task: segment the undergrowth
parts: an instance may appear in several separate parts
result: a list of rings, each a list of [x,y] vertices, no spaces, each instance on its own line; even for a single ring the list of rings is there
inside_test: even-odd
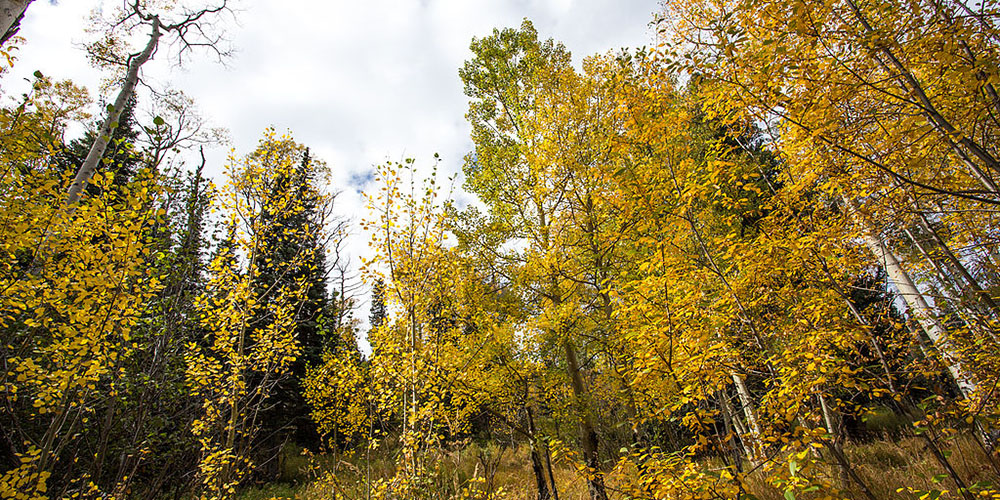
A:
[[[363,449],[346,453],[312,454],[304,450],[289,447],[285,450],[281,481],[248,488],[239,497],[244,500],[294,499],[298,500],[341,499],[368,499],[371,485],[394,476],[399,458],[392,450],[378,449],[367,455]],[[450,499],[536,499],[534,478],[525,446],[507,447],[490,444],[466,443],[452,449],[428,451],[431,464],[422,490],[427,498]],[[848,444],[844,449],[855,469],[879,499],[961,498],[951,480],[943,475],[940,465],[926,451],[922,440],[914,437],[900,438],[887,434],[880,439]],[[945,451],[959,475],[972,484],[999,483],[1000,479],[981,448],[970,436],[958,435],[949,441]],[[588,498],[586,482],[570,465],[553,462],[553,473],[560,500],[584,500]],[[747,477],[748,493],[759,500],[788,500],[784,492],[769,486],[762,475],[751,471]],[[612,472],[607,477],[610,498],[623,500],[629,497],[620,492],[618,487],[632,478]],[[845,498],[862,498],[850,483],[844,493]],[[799,494],[798,499],[821,498],[807,494]],[[713,460],[704,460],[703,465],[713,467]]]

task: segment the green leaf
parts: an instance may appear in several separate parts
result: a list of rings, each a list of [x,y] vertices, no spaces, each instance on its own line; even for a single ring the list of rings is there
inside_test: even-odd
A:
[[[35,72],[34,70],[33,76],[38,79],[42,79],[44,77],[42,73],[38,70],[36,70]]]
[[[798,469],[798,466],[797,461],[793,460],[789,462],[789,469],[791,476],[795,476]]]
[[[156,126],[162,126],[165,124],[165,120],[161,117],[160,116],[156,116],[153,121]]]
[[[784,498],[787,500],[795,500],[795,496],[791,489],[785,490],[784,494]]]

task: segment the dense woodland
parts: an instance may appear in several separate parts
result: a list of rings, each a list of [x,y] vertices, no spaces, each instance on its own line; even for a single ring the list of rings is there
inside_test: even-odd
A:
[[[330,186],[328,165],[290,135],[266,128],[255,150],[231,152],[221,177],[209,179],[203,148],[222,140],[183,91],[142,86],[143,67],[191,57],[227,57],[222,16],[239,16],[223,0],[194,7],[130,0],[92,19],[90,60],[109,74],[100,94],[37,72],[28,93],[3,96],[0,124],[0,498],[108,498],[623,499],[1000,498],[1000,93],[1000,11],[994,3],[953,0],[675,0],[660,6],[652,48],[597,54],[574,66],[568,47],[537,32],[529,20],[476,37],[457,76],[464,85],[473,145],[457,178],[440,175],[437,157],[374,166],[377,188],[367,193],[368,213],[351,222],[334,216],[339,186]],[[31,15],[30,0],[0,0],[4,71],[33,62],[18,59],[20,16]],[[353,268],[341,256],[350,230],[370,235],[370,258]],[[353,275],[363,278],[370,308],[361,311]],[[460,207],[451,197],[459,187],[478,199]]]

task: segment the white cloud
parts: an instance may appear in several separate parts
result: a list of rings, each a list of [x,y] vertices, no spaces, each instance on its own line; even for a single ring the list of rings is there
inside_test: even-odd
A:
[[[227,32],[238,52],[224,67],[208,57],[197,57],[183,69],[172,68],[162,55],[143,71],[160,85],[168,81],[194,98],[213,125],[229,127],[239,154],[253,149],[263,128],[273,125],[280,131],[287,129],[332,166],[334,188],[346,191],[339,201],[341,214],[356,218],[364,212],[363,202],[351,183],[367,177],[375,163],[411,157],[428,166],[435,151],[442,155],[441,170],[446,176],[460,171],[463,156],[471,147],[464,117],[466,102],[457,71],[469,54],[470,38],[490,35],[493,28],[518,27],[524,17],[532,20],[541,37],[561,40],[573,53],[577,65],[587,55],[649,44],[648,24],[657,6],[656,0],[417,0],[317,1],[291,0],[282,2],[244,2]],[[58,79],[70,78],[96,91],[102,74],[88,66],[84,52],[80,49],[86,17],[95,3],[76,0],[53,4],[42,0],[31,5],[21,32],[27,39],[15,72],[4,80],[2,90],[8,95],[18,87],[17,81],[37,69]],[[220,172],[227,152],[219,150],[211,153],[212,172]],[[355,237],[350,246],[355,256],[367,254],[365,237]]]

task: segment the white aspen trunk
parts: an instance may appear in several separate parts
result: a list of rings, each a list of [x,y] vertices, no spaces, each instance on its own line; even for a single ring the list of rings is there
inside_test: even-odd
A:
[[[935,261],[909,229],[903,228],[917,248],[934,268],[937,273],[942,284],[948,289],[955,304],[963,309],[969,310],[968,305],[964,305],[957,299],[964,295],[971,295],[978,304],[986,309],[987,315],[994,316],[1000,313],[1000,309],[989,292],[983,289],[976,278],[970,273],[962,261],[956,256],[947,243],[932,226],[915,197],[910,193],[908,197],[920,226],[933,240],[941,252],[946,264],[950,266],[949,270],[959,275],[962,279],[955,279],[946,272],[942,265]],[[995,341],[998,341],[992,329],[988,328],[980,328]],[[903,188],[901,181],[893,178],[893,184],[898,188]],[[1000,98],[996,101],[1000,104]]]
[[[843,443],[840,428],[839,418],[829,406],[824,395],[820,392],[817,396],[819,403],[821,412],[827,431],[831,435],[832,447],[835,448],[831,451],[840,464],[840,479],[842,487],[847,487],[849,480],[849,466],[843,453]]]
[[[867,247],[884,266],[889,279],[933,345],[939,352],[948,370],[964,398],[970,398],[976,390],[976,385],[966,373],[957,357],[948,346],[946,331],[934,315],[933,311],[899,260],[870,226],[853,201],[845,196],[843,200],[862,227],[863,238]]]
[[[964,397],[969,398],[975,392],[976,386],[965,372],[957,358],[947,345],[947,334],[923,296],[897,258],[885,245],[880,238],[868,233],[864,237],[866,243],[871,251],[883,264],[891,281],[934,346],[940,353],[949,371]]]
[[[756,413],[756,408],[751,395],[745,384],[743,377],[735,372],[730,373],[736,387],[738,396],[746,419],[746,424],[741,439],[744,443],[744,447],[748,452],[747,456],[752,466],[755,467],[760,464],[763,456],[762,444],[760,440],[761,434],[761,430]]]
[[[724,415],[727,422],[731,422],[734,430],[740,440],[744,455],[750,462],[754,462],[755,458],[754,450],[746,429],[735,413],[729,401],[725,390],[719,392],[719,400],[724,411]]]
[[[19,24],[32,0],[0,0],[0,46],[16,33]]]
[[[832,413],[823,394],[818,394],[818,399],[820,404],[822,416],[828,432],[833,437],[835,442],[839,442],[839,426],[836,421],[835,417]]]
[[[79,201],[84,190],[93,176],[108,146],[113,128],[117,126],[122,111],[134,92],[138,82],[138,75],[140,67],[149,60],[155,50],[161,35],[159,18],[154,17],[151,35],[147,44],[142,52],[132,58],[128,66],[125,80],[112,108],[103,122],[93,145],[70,185],[67,195],[67,203],[70,211],[75,210],[75,206]]]
[[[761,434],[761,430],[758,421],[754,404],[751,395],[746,386],[742,376],[732,371],[731,376],[737,389],[737,391],[747,422],[748,429],[755,440]]]

